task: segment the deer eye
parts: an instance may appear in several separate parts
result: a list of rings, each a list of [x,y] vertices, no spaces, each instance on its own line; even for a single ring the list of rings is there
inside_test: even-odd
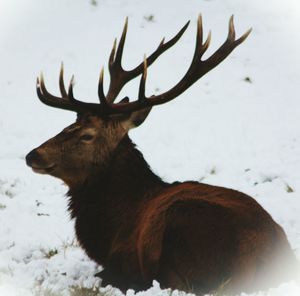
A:
[[[84,135],[80,136],[80,141],[87,142],[89,142],[93,140],[94,139],[94,135],[88,134],[82,134]]]

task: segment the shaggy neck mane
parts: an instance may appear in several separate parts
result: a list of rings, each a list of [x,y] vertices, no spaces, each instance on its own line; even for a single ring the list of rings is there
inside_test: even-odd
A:
[[[72,218],[77,217],[88,206],[96,202],[101,202],[102,208],[112,208],[116,209],[124,207],[124,203],[131,207],[134,204],[150,198],[159,190],[167,184],[161,180],[158,176],[154,174],[140,152],[135,147],[135,145],[128,136],[125,136],[113,153],[109,160],[104,167],[95,167],[84,183],[76,188],[71,188],[67,195],[70,196],[69,208]],[[149,192],[152,194],[150,197]]]

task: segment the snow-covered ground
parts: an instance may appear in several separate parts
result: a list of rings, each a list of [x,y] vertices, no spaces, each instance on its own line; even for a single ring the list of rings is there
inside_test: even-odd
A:
[[[75,92],[78,98],[95,101],[100,66],[106,64],[114,37],[119,36],[126,16],[129,16],[129,29],[124,56],[124,66],[129,69],[140,62],[144,53],[149,53],[156,48],[162,37],[171,38],[188,19],[192,24],[177,45],[162,56],[149,70],[147,94],[168,89],[183,75],[190,62],[194,47],[197,15],[202,12],[205,32],[212,28],[212,46],[208,53],[212,53],[226,37],[229,17],[234,13],[237,35],[252,27],[253,31],[247,41],[239,47],[221,64],[175,101],[154,109],[143,126],[131,132],[131,136],[138,145],[154,171],[169,181],[191,179],[232,188],[245,192],[256,198],[284,228],[296,254],[300,259],[300,100],[299,96],[300,68],[300,4],[298,0],[253,0],[249,1],[227,0],[153,0],[149,1],[135,0],[21,0],[0,0],[0,131],[1,135],[0,156],[0,295],[92,295],[92,288],[98,288],[101,281],[93,276],[100,268],[88,259],[74,238],[73,225],[67,212],[65,194],[67,189],[58,179],[34,174],[25,164],[24,157],[33,148],[55,134],[75,119],[75,114],[47,107],[38,101],[35,90],[36,75],[43,69],[49,89],[56,90],[60,61],[64,61],[66,73],[69,77],[74,73],[76,80]],[[260,295],[300,295],[300,283],[290,282]],[[138,295],[169,295],[169,291],[161,291],[155,282],[153,288]],[[132,82],[123,91],[134,99],[137,92],[137,82]],[[115,290],[101,289],[103,293],[121,294]]]

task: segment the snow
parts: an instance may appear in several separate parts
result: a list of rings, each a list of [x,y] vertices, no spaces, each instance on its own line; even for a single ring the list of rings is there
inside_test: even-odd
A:
[[[96,102],[97,81],[100,67],[106,64],[114,38],[120,35],[125,17],[129,15],[129,30],[124,53],[124,67],[131,68],[141,61],[144,53],[148,54],[156,48],[162,37],[171,38],[190,19],[190,27],[176,46],[167,52],[150,68],[147,83],[147,94],[166,90],[180,79],[189,65],[194,47],[197,14],[202,12],[205,34],[212,28],[212,44],[206,56],[213,52],[226,38],[229,16],[234,13],[237,35],[252,27],[253,31],[245,43],[239,47],[219,66],[204,77],[179,98],[163,106],[154,108],[144,125],[130,133],[155,172],[168,181],[193,179],[242,191],[256,198],[284,228],[296,255],[300,258],[300,181],[298,172],[300,168],[299,67],[300,36],[298,32],[300,17],[300,5],[298,0],[271,0],[259,1],[216,0],[158,1],[98,0],[94,6],[90,0],[0,0],[0,129],[1,133],[0,164],[0,295],[76,295],[76,291],[88,293],[100,286],[101,281],[93,275],[102,269],[87,258],[76,242],[64,195],[68,189],[58,179],[34,174],[25,164],[24,157],[30,150],[57,133],[75,119],[74,114],[47,107],[38,101],[35,90],[36,76],[43,70],[49,89],[58,91],[58,72],[61,60],[65,63],[66,78],[74,73],[76,80],[75,94],[79,98]],[[300,295],[300,281],[283,284],[279,287],[255,295]],[[169,290],[161,290],[155,281],[151,289],[136,295],[171,295]],[[121,94],[136,98],[138,80],[129,84]],[[101,288],[100,292],[116,295],[122,294],[111,288]],[[134,291],[127,291],[128,296],[135,295]]]

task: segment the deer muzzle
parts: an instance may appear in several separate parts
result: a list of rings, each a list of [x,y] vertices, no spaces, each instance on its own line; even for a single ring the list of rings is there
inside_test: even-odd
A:
[[[47,161],[39,149],[35,149],[33,150],[27,154],[26,159],[26,164],[30,167],[31,167],[34,172],[42,174],[47,174],[51,173],[54,169],[55,168],[55,164]]]

